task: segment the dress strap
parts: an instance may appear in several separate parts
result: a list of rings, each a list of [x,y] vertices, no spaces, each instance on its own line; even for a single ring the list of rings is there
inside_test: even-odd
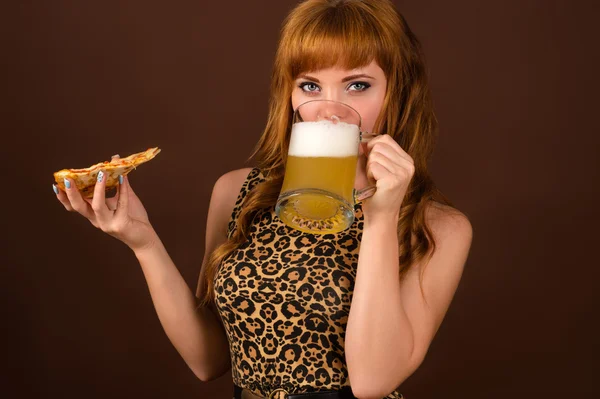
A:
[[[237,227],[237,221],[242,208],[243,203],[246,196],[257,184],[264,180],[264,177],[260,169],[255,167],[249,173],[241,188],[239,193],[228,224],[227,235],[228,239],[230,239],[235,231]]]

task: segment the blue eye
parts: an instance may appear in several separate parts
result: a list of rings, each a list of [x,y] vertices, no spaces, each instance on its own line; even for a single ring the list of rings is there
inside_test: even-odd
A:
[[[365,82],[354,82],[349,86],[349,89],[352,91],[364,91],[370,87],[372,86],[369,83]],[[354,89],[350,89],[350,88],[355,87],[357,87]]]
[[[303,82],[298,85],[304,92],[311,93],[316,92],[319,88],[315,83],[309,82]]]

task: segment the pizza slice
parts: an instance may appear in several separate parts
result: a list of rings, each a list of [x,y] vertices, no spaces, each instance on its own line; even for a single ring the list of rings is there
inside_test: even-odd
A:
[[[73,180],[84,198],[92,198],[99,170],[104,171],[106,182],[106,191],[118,187],[118,175],[126,175],[139,165],[153,159],[160,151],[159,147],[150,148],[145,151],[133,154],[125,158],[119,158],[115,156],[109,161],[105,161],[83,169],[63,169],[54,173],[54,178],[60,189],[65,190],[64,181],[65,177]]]

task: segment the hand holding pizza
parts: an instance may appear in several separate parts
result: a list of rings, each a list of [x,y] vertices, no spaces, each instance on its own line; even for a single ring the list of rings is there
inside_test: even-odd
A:
[[[81,190],[75,179],[65,176],[63,184],[55,185],[58,199],[68,211],[75,211],[87,218],[91,224],[128,245],[132,250],[137,251],[149,247],[155,242],[156,236],[155,232],[149,221],[148,215],[142,203],[131,187],[126,172],[115,177],[118,179],[117,192],[114,197],[106,198],[106,185],[110,167],[119,163],[120,159],[118,155],[114,155],[111,161],[96,171],[96,177],[93,189],[93,197],[83,194],[86,190]]]

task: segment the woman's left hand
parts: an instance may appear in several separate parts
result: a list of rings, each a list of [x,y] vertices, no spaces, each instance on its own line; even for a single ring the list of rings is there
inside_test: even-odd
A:
[[[376,182],[376,191],[373,196],[363,201],[363,211],[365,219],[376,220],[383,220],[392,218],[396,223],[399,215],[400,208],[415,170],[413,159],[408,155],[392,137],[386,134],[382,134],[368,141],[366,145],[367,162],[366,167],[366,174],[368,179]]]

